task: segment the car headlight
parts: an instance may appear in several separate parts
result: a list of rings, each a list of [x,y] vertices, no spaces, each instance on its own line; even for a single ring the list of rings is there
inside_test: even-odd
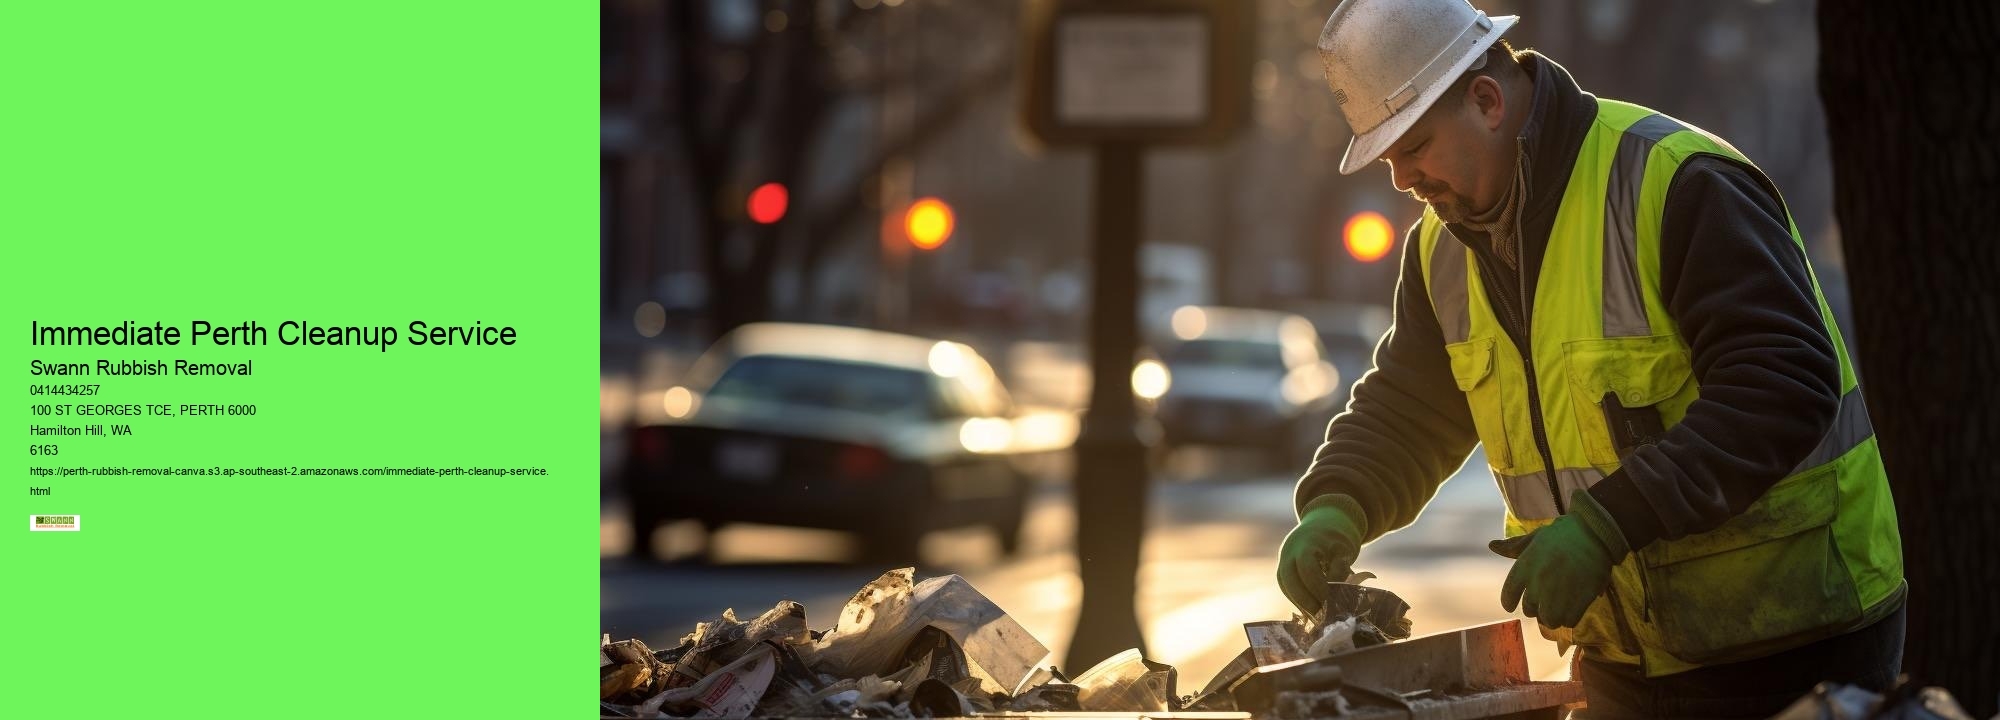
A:
[[[1171,386],[1171,374],[1165,365],[1156,360],[1146,359],[1137,364],[1132,373],[1131,382],[1135,395],[1143,399],[1157,401],[1165,395]]]
[[[1279,395],[1290,406],[1306,406],[1327,393],[1330,388],[1325,376],[1311,366],[1288,372],[1279,386]]]
[[[688,417],[699,408],[700,398],[686,387],[676,386],[667,390],[662,397],[664,409],[669,417],[675,419],[683,419]]]
[[[972,418],[965,421],[960,427],[959,437],[961,445],[968,451],[976,453],[998,453],[1007,450],[1013,443],[1012,424],[1006,418]]]

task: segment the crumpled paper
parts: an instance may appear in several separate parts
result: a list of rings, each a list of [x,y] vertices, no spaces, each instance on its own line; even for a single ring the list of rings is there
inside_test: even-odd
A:
[[[734,661],[710,673],[692,685],[663,692],[644,702],[638,707],[638,717],[657,718],[665,708],[693,711],[672,713],[676,717],[711,718],[741,718],[750,716],[770,684],[776,668],[775,650],[767,645],[748,650]]]
[[[1257,666],[1267,666],[1306,658],[1305,644],[1301,639],[1305,632],[1304,628],[1297,622],[1285,620],[1273,620],[1247,623],[1243,625],[1248,642]]]
[[[1319,631],[1319,636],[1306,651],[1307,657],[1320,658],[1355,650],[1358,618],[1349,617],[1327,623]]]
[[[800,654],[815,671],[841,677],[858,677],[898,671],[904,653],[913,638],[927,627],[937,628],[959,644],[971,665],[970,669],[990,693],[1013,691],[1048,653],[1047,649],[995,604],[958,575],[937,576],[916,584],[913,567],[889,571],[863,587],[843,607],[836,626]]]
[[[1085,712],[1165,712],[1173,710],[1178,701],[1174,689],[1176,670],[1170,666],[1144,659],[1137,649],[1128,649],[1101,662],[1075,678],[1079,703]]]
[[[1017,712],[1079,712],[1083,709],[1079,700],[1080,689],[1074,684],[1057,681],[1049,681],[1035,685],[1012,697],[1005,706],[1005,710]]]

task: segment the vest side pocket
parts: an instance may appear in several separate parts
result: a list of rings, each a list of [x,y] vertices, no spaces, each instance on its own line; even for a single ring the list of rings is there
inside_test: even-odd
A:
[[[1857,593],[1834,540],[1832,524],[1840,501],[1836,466],[1825,466],[1781,481],[1743,513],[1711,531],[1651,545],[1640,552],[1650,591],[1647,601],[1662,650],[1690,663],[1711,664],[1756,658],[1843,632],[1863,615]]]
[[[1484,337],[1444,345],[1458,389],[1466,393],[1469,407],[1475,423],[1477,433],[1492,466],[1499,468],[1512,468],[1513,464],[1503,420],[1505,412],[1502,404],[1499,378],[1494,374],[1496,338]]]
[[[1689,354],[1677,335],[1665,334],[1656,336],[1599,338],[1568,341],[1563,346],[1572,410],[1590,462],[1606,472],[1621,461],[1601,400],[1607,394],[1613,394],[1631,411],[1658,411],[1663,425],[1676,424],[1696,394],[1683,392],[1694,379]]]

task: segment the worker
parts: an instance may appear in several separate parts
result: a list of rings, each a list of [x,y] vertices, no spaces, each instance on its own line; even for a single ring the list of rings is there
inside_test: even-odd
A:
[[[1391,329],[1295,489],[1298,524],[1283,542],[1277,574],[1282,591],[1304,612],[1319,611],[1327,582],[1346,579],[1362,545],[1412,523],[1443,481],[1481,444],[1505,504],[1504,535],[1491,549],[1514,560],[1499,594],[1503,608],[1531,616],[1560,649],[1580,648],[1571,671],[1583,683],[1591,717],[1770,716],[1824,679],[1886,690],[1900,669],[1906,588],[1892,497],[1853,367],[1782,198],[1767,175],[1723,139],[1661,112],[1588,94],[1552,59],[1501,40],[1520,18],[1486,15],[1462,0],[1344,0],[1326,22],[1317,46],[1337,105],[1354,134],[1338,169],[1346,175],[1383,161],[1396,188],[1427,204],[1420,220],[1407,231]]]

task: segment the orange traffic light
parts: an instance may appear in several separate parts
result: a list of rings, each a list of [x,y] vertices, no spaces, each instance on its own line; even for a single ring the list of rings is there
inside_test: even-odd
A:
[[[920,249],[929,250],[939,247],[948,240],[955,226],[955,219],[950,206],[934,197],[927,197],[918,200],[911,205],[905,216],[904,229],[911,243]]]
[[[1386,256],[1394,245],[1394,235],[1390,224],[1384,216],[1374,211],[1366,211],[1353,215],[1346,223],[1343,230],[1343,239],[1346,249],[1352,257],[1363,262],[1375,262]]]
[[[782,183],[770,182],[759,186],[748,197],[747,210],[751,219],[760,224],[774,224],[783,218],[788,206],[788,191]]]

